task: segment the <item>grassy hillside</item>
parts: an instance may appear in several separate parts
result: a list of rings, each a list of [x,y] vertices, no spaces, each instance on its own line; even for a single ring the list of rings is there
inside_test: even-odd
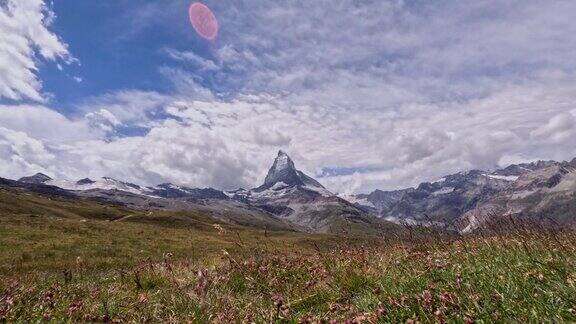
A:
[[[251,228],[226,226],[205,215],[190,213],[138,213],[131,210],[88,202],[74,202],[0,190],[0,320],[25,322],[42,320],[168,322],[313,322],[334,320],[361,323],[421,321],[426,322],[576,322],[576,237],[575,233],[541,232],[519,230],[512,234],[459,239],[440,235],[393,237],[349,237],[280,232],[267,232]]]
[[[332,241],[333,237],[324,235],[313,236],[302,233],[270,231],[247,227],[226,225],[204,213],[198,212],[181,212],[159,211],[149,212],[133,210],[118,206],[102,204],[87,200],[73,200],[43,196],[31,193],[0,189],[0,245],[4,248],[0,255],[0,273],[38,269],[64,270],[80,261],[90,268],[104,269],[113,267],[133,265],[140,260],[150,258],[160,258],[166,253],[171,253],[176,257],[196,260],[208,259],[225,248],[231,251],[270,247],[289,250],[296,249],[311,248],[317,245],[335,245]],[[350,237],[349,241],[358,240]]]

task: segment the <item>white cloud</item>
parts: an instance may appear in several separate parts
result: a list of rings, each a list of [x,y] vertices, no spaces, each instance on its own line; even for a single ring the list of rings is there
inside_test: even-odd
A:
[[[221,66],[209,59],[204,58],[198,55],[191,51],[180,51],[173,49],[168,48],[164,50],[165,54],[172,59],[190,64],[194,68],[198,69],[201,71],[215,71],[221,69]]]
[[[90,119],[92,114],[101,115],[101,112],[105,110],[107,115],[114,117],[116,125],[121,124],[130,124],[143,127],[147,127],[154,124],[154,120],[159,118],[157,115],[163,111],[164,106],[172,100],[172,97],[151,91],[125,90],[108,93],[97,97],[88,98],[84,100],[78,109],[77,118],[87,114]]]
[[[94,132],[84,121],[72,121],[61,114],[51,109],[42,106],[20,105],[11,106],[5,105],[0,105],[0,126],[16,131],[25,133],[44,141],[52,143],[72,143],[78,140],[83,140],[100,136],[102,132]]]
[[[0,173],[5,176],[10,177],[18,177],[23,174],[32,174],[38,172],[45,172],[49,173],[51,168],[58,164],[56,156],[48,151],[42,141],[31,138],[25,133],[12,130],[0,126],[0,157],[2,157],[0,165]]]
[[[92,112],[86,114],[85,117],[90,125],[95,128],[100,129],[108,134],[114,133],[116,128],[123,124],[116,118],[116,116],[109,111],[105,109],[100,109],[100,110]]]
[[[4,97],[13,100],[30,99],[43,102],[43,96],[41,92],[41,83],[35,75],[38,70],[37,57],[52,61],[60,59],[68,62],[72,60],[68,52],[67,45],[60,40],[56,35],[49,30],[54,14],[45,4],[43,0],[8,0],[0,3],[0,98]]]
[[[322,167],[349,168],[368,171],[354,174],[326,177],[320,181],[336,192],[364,191],[376,188],[392,189],[435,179],[449,173],[472,168],[492,168],[511,157],[569,159],[576,156],[576,143],[572,141],[575,125],[572,114],[565,115],[564,111],[571,111],[576,98],[576,86],[562,87],[557,84],[533,84],[522,87],[511,86],[485,98],[464,103],[416,104],[402,106],[393,113],[383,115],[377,111],[362,110],[351,116],[348,110],[336,107],[295,105],[281,97],[248,96],[229,101],[209,101],[178,100],[163,106],[163,112],[167,117],[153,125],[149,133],[140,137],[117,138],[106,141],[84,119],[72,120],[53,117],[55,127],[62,131],[84,126],[92,132],[89,137],[79,138],[50,137],[33,127],[23,128],[28,137],[41,142],[46,151],[58,158],[55,173],[74,178],[108,176],[150,185],[166,181],[200,187],[210,186],[225,189],[257,186],[262,180],[278,149],[288,150],[299,168],[312,175],[319,174]],[[23,124],[33,125],[52,111],[35,108],[43,113],[37,113]],[[0,118],[0,125],[6,125],[5,119]],[[12,126],[19,123],[8,121]]]

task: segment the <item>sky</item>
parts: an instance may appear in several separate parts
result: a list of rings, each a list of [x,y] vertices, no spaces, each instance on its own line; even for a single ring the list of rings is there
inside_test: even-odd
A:
[[[220,189],[251,188],[260,185],[280,148],[290,154],[297,166],[334,192],[347,194],[408,187],[463,170],[478,169],[490,170],[510,164],[544,159],[570,160],[576,156],[576,2],[572,0],[312,0],[205,0],[218,20],[219,32],[214,40],[203,39],[193,28],[187,14],[192,1],[134,0],[0,0],[0,177],[13,179],[39,172],[64,180],[107,176],[144,185],[168,182],[195,187],[214,187]]]

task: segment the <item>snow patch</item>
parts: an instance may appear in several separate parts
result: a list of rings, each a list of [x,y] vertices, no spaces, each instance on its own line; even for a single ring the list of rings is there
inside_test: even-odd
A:
[[[517,192],[511,195],[510,199],[512,200],[523,199],[537,192],[537,190],[526,190],[518,192]]]
[[[411,226],[433,227],[441,227],[445,225],[441,222],[437,222],[425,220],[418,220],[411,218],[401,218],[390,216],[384,218],[384,220],[400,225]]]
[[[341,197],[342,198],[353,204],[357,204],[363,206],[374,208],[376,208],[376,206],[366,198],[358,198],[355,196],[352,195],[350,196],[345,197],[347,198]]]
[[[490,178],[500,180],[511,181],[511,182],[515,181],[520,177],[516,176],[510,176],[494,175],[488,174],[490,175],[486,175]]]
[[[276,183],[268,190],[273,190],[275,191],[287,188],[288,186],[287,184],[281,181]]]
[[[452,192],[456,189],[452,187],[445,187],[433,192],[432,195],[435,196],[446,194],[452,193]]]
[[[109,178],[104,177],[97,180],[92,183],[82,184],[78,184],[74,182],[66,180],[52,180],[47,182],[46,184],[58,187],[66,190],[75,191],[82,191],[98,189],[105,190],[118,190],[127,192],[139,195],[148,195],[149,191],[148,189],[137,188],[126,183]]]
[[[334,195],[329,191],[326,189],[319,187],[311,185],[305,185],[307,186],[303,186],[302,188],[307,190],[316,192],[325,197],[330,197]]]
[[[276,160],[275,167],[275,171],[283,170],[289,168],[289,156],[286,154],[282,152],[278,155],[278,156]]]

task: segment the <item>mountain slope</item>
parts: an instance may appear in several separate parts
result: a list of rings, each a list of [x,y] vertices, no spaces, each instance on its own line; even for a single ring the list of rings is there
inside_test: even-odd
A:
[[[33,195],[38,194],[56,202],[65,202],[63,206],[76,203],[81,204],[98,204],[114,208],[123,208],[131,211],[131,213],[149,215],[162,213],[181,212],[187,215],[200,213],[225,224],[238,225],[262,229],[282,231],[296,231],[301,229],[263,210],[248,208],[245,204],[231,200],[211,199],[203,199],[187,197],[170,199],[115,189],[103,189],[95,188],[84,190],[66,190],[55,186],[43,184],[32,184],[0,178],[0,190],[10,191],[21,196]],[[58,215],[63,211],[58,208],[58,204],[54,202],[55,206],[50,209],[53,215]]]
[[[34,175],[27,177],[23,177],[18,180],[18,182],[30,184],[43,184],[47,182],[52,180],[52,178],[42,173],[38,173]]]
[[[576,219],[572,213],[576,212],[574,170],[576,166],[576,159],[571,162],[540,161],[532,163],[518,164],[491,172],[475,170],[449,175],[433,183],[424,182],[417,187],[393,191],[385,191],[377,190],[369,194],[354,195],[350,199],[356,206],[385,219],[401,223],[444,226],[466,233],[506,217],[513,216],[526,220],[544,217],[567,226],[576,223]]]
[[[426,182],[421,184],[416,188],[411,188],[393,191],[375,191],[368,195],[356,195],[356,203],[364,206],[381,217],[391,220],[412,222],[417,221],[427,222],[431,221],[445,224],[449,224],[467,211],[473,209],[477,204],[490,198],[508,186],[512,179],[504,176],[494,175],[477,170],[472,170],[447,176],[433,183]]]
[[[456,223],[457,230],[467,233],[481,227],[488,226],[493,223],[505,221],[511,217],[520,221],[537,221],[543,224],[552,222],[567,227],[573,227],[576,223],[576,159],[570,162],[549,162],[532,171],[524,173],[504,190],[490,199],[464,214]]]
[[[373,233],[396,227],[388,222],[376,218],[345,200],[336,196],[330,192],[317,181],[296,169],[295,164],[285,152],[279,151],[277,156],[265,179],[264,184],[252,190],[240,190],[229,193],[233,199],[244,202],[249,205],[266,210],[275,215],[292,223],[302,227],[311,232],[330,233],[353,232],[366,232]]]

